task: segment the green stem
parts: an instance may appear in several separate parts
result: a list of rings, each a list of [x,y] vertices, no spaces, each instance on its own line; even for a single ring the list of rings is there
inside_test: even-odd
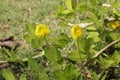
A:
[[[45,39],[46,45],[50,45],[49,44],[47,40],[47,36],[45,36]]]
[[[81,63],[82,63],[82,58],[80,52],[79,41],[78,40],[76,41],[77,43],[76,42],[77,48],[79,55]]]
[[[77,13],[77,11],[75,15],[76,15],[77,22],[80,24],[81,23],[79,17],[79,15]]]
[[[83,62],[82,59],[82,55],[81,57],[80,50],[79,41],[78,40],[80,39],[78,39],[76,45],[77,43],[77,47],[80,59],[81,63]],[[84,79],[87,80],[86,72],[85,68],[83,69],[85,73],[84,74]]]
[[[49,44],[48,39],[47,41],[47,36],[45,36],[45,41],[47,46],[51,47]],[[53,63],[56,64],[56,68],[59,68],[59,64],[56,62]],[[56,61],[55,58],[56,57],[52,54],[50,55],[53,57],[54,61]],[[53,46],[52,48],[54,48]],[[52,52],[52,51],[51,50],[51,52]]]

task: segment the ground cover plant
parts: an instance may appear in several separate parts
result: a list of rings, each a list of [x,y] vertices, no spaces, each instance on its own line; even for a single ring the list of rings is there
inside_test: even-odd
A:
[[[1,48],[0,51],[0,79],[3,80],[119,80],[120,78],[120,22],[120,1],[118,0],[65,0],[61,0],[58,2],[55,0],[50,1],[51,8],[49,9],[45,8],[45,13],[40,14],[43,10],[37,15],[41,14],[44,20],[36,20],[36,16],[32,16],[28,16],[24,21],[18,21],[18,24],[10,18],[10,22],[13,22],[14,27],[15,26],[21,23],[26,27],[22,29],[22,34],[16,33],[20,35],[17,39],[13,35],[7,38],[2,38],[0,41]],[[0,19],[2,23],[8,23],[4,17]],[[46,0],[40,0],[41,4],[47,2]],[[27,8],[29,13],[33,9]],[[56,10],[52,12],[51,11],[53,7]],[[49,16],[50,13],[50,11],[53,17]],[[32,4],[34,1],[29,0]],[[37,2],[39,2],[39,0],[34,0]],[[53,2],[55,6],[51,5]],[[15,14],[12,18],[16,17]],[[27,15],[23,16],[24,19]],[[24,3],[24,1],[18,1]],[[31,18],[32,17],[33,21],[32,22]],[[46,13],[47,10],[49,13]],[[17,0],[13,1],[17,2]],[[2,11],[2,7],[0,10]],[[31,14],[32,15],[35,13]],[[1,35],[4,36],[6,35]]]

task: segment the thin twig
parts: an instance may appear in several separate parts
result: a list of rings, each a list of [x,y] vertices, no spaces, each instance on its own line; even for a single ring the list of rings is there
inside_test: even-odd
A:
[[[43,56],[44,54],[44,50],[42,53],[32,57],[34,59],[36,59]],[[24,62],[28,61],[28,58],[23,58],[22,61]]]
[[[93,22],[89,22],[91,23],[82,23],[78,24],[81,28],[85,29],[85,28],[89,27],[95,23]],[[68,22],[68,26],[73,26],[75,24],[69,23]]]
[[[119,42],[120,42],[120,39],[116,40],[106,46],[97,53],[95,53],[97,54],[93,56],[93,58],[97,58],[101,53],[111,46]]]
[[[9,61],[0,61],[0,64],[8,62]]]
[[[107,71],[106,70],[102,70],[98,75],[99,79],[101,80],[101,79],[103,76]]]
[[[119,42],[120,42],[120,39],[116,40],[109,44],[98,52],[93,58],[94,59],[98,57],[101,53],[111,46]],[[42,53],[32,57],[34,59],[38,58],[44,55],[44,50]],[[87,65],[89,62],[87,61],[83,63],[83,67]],[[23,58],[22,61],[24,62],[28,61],[28,58]],[[10,61],[0,61],[0,64],[5,63]]]
[[[116,40],[112,42],[106,46],[93,56],[92,60],[90,61],[85,61],[83,64],[81,69],[83,69],[83,67],[84,67],[96,58],[101,54],[102,54],[102,52],[106,50],[106,49],[119,42],[120,42],[120,39]]]

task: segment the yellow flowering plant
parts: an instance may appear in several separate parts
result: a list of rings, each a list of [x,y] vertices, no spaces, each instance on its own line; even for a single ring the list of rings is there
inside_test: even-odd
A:
[[[77,39],[82,37],[83,33],[83,31],[81,27],[77,24],[75,24],[74,26],[73,24],[71,31],[71,35],[74,40],[78,40]]]
[[[50,29],[44,24],[39,24],[38,26],[37,24],[35,31],[35,35],[38,37],[44,37],[49,34],[50,34]]]
[[[120,28],[120,21],[110,21],[109,23],[108,21],[108,25],[111,29],[115,30],[119,28]]]
[[[80,1],[81,0],[64,0],[65,2],[65,8],[63,7],[59,7],[57,12],[56,15],[57,18],[60,18],[61,22],[59,22],[62,26],[65,25],[67,25],[72,26],[71,31],[71,35],[72,37],[75,41],[75,45],[73,45],[77,47],[77,49],[71,51],[69,55],[68,53],[68,58],[71,60],[76,62],[77,64],[80,60],[81,62],[81,63],[78,67],[82,66],[83,72],[85,72],[84,67],[90,68],[87,66],[84,66],[84,64],[91,63],[87,65],[96,67],[99,69],[94,62],[98,63],[100,65],[100,69],[101,69],[106,72],[104,73],[106,74],[101,76],[103,77],[101,78],[97,76],[102,73],[102,71],[98,72],[97,73],[96,69],[92,68],[94,70],[90,72],[92,73],[96,73],[91,75],[93,76],[88,77],[90,76],[84,74],[83,77],[85,78],[79,79],[82,80],[84,79],[87,80],[86,77],[91,78],[90,80],[96,80],[103,79],[101,80],[109,79],[105,76],[110,76],[108,72],[108,75],[106,69],[111,69],[110,67],[114,65],[104,63],[104,60],[108,59],[112,61],[115,65],[119,61],[115,61],[110,58],[110,56],[116,55],[114,51],[119,51],[112,45],[106,45],[109,44],[111,41],[112,43],[113,37],[118,43],[120,40],[120,38],[115,36],[120,35],[119,31],[120,23],[120,21],[115,21],[109,22],[108,25],[105,24],[107,24],[104,20],[106,19],[106,17],[112,16],[116,18],[117,17],[118,19],[118,16],[115,16],[113,13],[114,9],[115,10],[119,11],[119,8],[114,7],[118,5],[119,5],[119,1],[117,1],[109,0],[109,4],[107,1],[103,2],[100,0],[89,0],[88,2],[84,0]],[[84,33],[83,32],[82,24],[81,26],[80,26],[76,24],[74,26],[73,23],[77,23],[80,24],[83,22],[93,22],[92,26],[84,28]],[[112,32],[111,30],[106,27],[106,26],[108,26],[115,31]],[[98,56],[101,54],[104,54],[100,57]],[[107,66],[107,68],[105,69],[103,68]],[[83,33],[85,35],[83,38]],[[85,14],[83,13],[87,13],[87,15]],[[111,37],[111,33],[113,33],[112,35]],[[120,45],[116,47],[120,47]],[[88,4],[88,5],[85,4],[89,3]],[[104,4],[107,3],[107,5]],[[81,14],[82,12],[83,14],[83,15]],[[116,52],[116,53],[120,53],[118,52]],[[82,60],[79,59],[83,58],[82,59]],[[84,62],[83,65],[82,62],[83,62]],[[105,58],[100,58],[103,57]],[[72,16],[72,20],[71,18]],[[117,40],[118,38],[119,40]],[[105,49],[104,47],[105,45]],[[87,62],[85,62],[86,60]],[[111,46],[113,47],[110,47]],[[102,65],[103,64],[105,65]]]
[[[44,40],[48,41],[47,40],[47,37],[46,36],[50,34],[50,30],[48,26],[44,24],[40,24],[36,25],[35,23],[28,23],[26,26],[27,33],[26,34],[24,37],[28,43],[30,43],[33,48],[41,47],[43,44]]]
[[[0,49],[1,51],[1,56],[5,54],[10,55],[7,59],[6,57],[8,56],[3,56],[4,61],[0,61],[1,65],[0,67],[2,68],[2,64],[7,63],[9,63],[6,67],[10,67],[9,65],[10,64],[13,67],[10,70],[14,70],[13,68],[16,70],[16,66],[21,68],[17,68],[21,72],[20,74],[16,74],[20,76],[22,72],[23,73],[26,74],[19,78],[21,79],[20,80],[26,79],[24,80],[50,80],[48,79],[55,80],[111,80],[111,76],[113,77],[117,76],[114,80],[118,80],[117,77],[119,77],[120,67],[119,65],[120,61],[120,33],[118,28],[120,27],[120,22],[118,21],[113,21],[105,22],[106,16],[112,16],[112,15],[108,13],[112,13],[112,7],[110,9],[109,3],[107,1],[95,0],[64,0],[65,2],[64,6],[62,8],[60,4],[60,6],[56,15],[59,18],[63,21],[64,29],[62,25],[62,27],[55,26],[56,29],[53,29],[52,32],[51,36],[49,38],[48,36],[51,32],[48,26],[44,24],[40,24],[36,25],[35,23],[32,24],[30,23],[26,25],[26,30],[24,38],[29,45],[26,46],[28,50],[24,52],[22,49],[19,51],[14,51],[20,53],[20,56],[17,55],[19,54],[13,54],[12,50],[10,54],[9,51]],[[5,78],[6,80],[11,79],[10,72],[14,72],[14,74],[17,73],[13,71],[9,71],[2,69],[1,73],[2,75],[0,78],[0,80],[2,76],[4,77],[8,77],[9,75],[9,78]],[[18,58],[25,55],[21,55],[21,51],[26,54],[27,53],[24,58]],[[106,6],[104,2],[108,3]],[[106,26],[108,26],[112,29],[107,29],[109,28]],[[114,2],[114,0],[112,0],[111,4],[112,3]],[[1,43],[3,43],[3,40],[1,40]],[[18,62],[20,62],[20,65],[18,65]],[[115,5],[116,5],[117,0],[116,0]],[[16,64],[11,64],[15,62]],[[120,2],[118,2],[118,6],[119,4]],[[110,5],[113,6],[113,4],[112,4]],[[53,23],[52,25],[49,26],[53,26]],[[13,56],[13,58],[10,57]],[[76,23],[78,24],[73,24]],[[27,61],[27,66],[26,64]]]

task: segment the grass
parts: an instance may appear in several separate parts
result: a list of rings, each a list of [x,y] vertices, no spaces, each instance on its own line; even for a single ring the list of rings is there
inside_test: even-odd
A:
[[[51,27],[55,26],[57,25],[56,20],[54,17],[54,12],[56,8],[57,4],[58,6],[59,1],[55,0],[0,0],[0,33],[1,31],[0,38],[2,38],[11,36],[15,36],[19,39],[23,39],[23,35],[27,32],[25,30],[27,22],[28,23],[44,23],[50,26]],[[17,51],[18,57],[23,57],[35,55],[34,51],[29,47],[24,46]],[[24,45],[24,44],[25,43],[21,44]],[[25,44],[26,46],[26,43]],[[24,48],[26,49],[23,49]]]
[[[50,26],[48,27],[51,27],[56,26],[57,22],[56,24],[56,19],[54,17],[54,12],[59,2],[58,0],[0,0],[0,33],[1,31],[0,38],[2,38],[11,36],[15,36],[19,38],[17,39],[23,39],[23,36],[25,33],[26,32],[25,29],[27,23],[44,23],[48,25]],[[25,47],[20,47],[17,51],[16,53],[15,51],[15,57],[20,58],[30,57],[37,54],[39,53],[32,51],[34,50],[30,48],[32,47],[23,48]],[[5,55],[4,56],[3,52],[0,52],[1,57],[0,60],[7,59]],[[2,79],[1,75],[0,74],[0,79]],[[29,74],[29,71],[28,72]]]
[[[100,36],[96,36],[89,38],[87,37],[92,35],[88,33],[90,32],[90,31],[94,33],[94,32],[93,28],[84,30],[84,34],[82,39],[79,41],[81,41],[80,46],[81,44],[82,61],[86,62],[85,66],[83,65],[81,61],[79,66],[79,59],[74,61],[73,59],[77,58],[80,56],[75,53],[77,53],[75,43],[70,35],[70,26],[65,29],[65,27],[61,28],[62,27],[58,27],[57,23],[60,24],[55,18],[54,15],[55,10],[60,1],[61,0],[0,0],[0,33],[1,31],[0,38],[2,38],[12,36],[16,36],[18,40],[22,41],[21,42],[21,45],[15,50],[8,50],[1,47],[0,48],[0,61],[3,62],[8,61],[8,65],[7,67],[5,63],[0,64],[0,68],[2,68],[0,72],[0,80],[4,77],[2,73],[5,73],[2,71],[5,67],[9,72],[9,68],[12,71],[17,79],[19,78],[21,74],[25,74],[27,78],[27,80],[37,80],[38,76],[41,78],[45,76],[45,73],[47,73],[47,77],[51,80],[59,79],[59,80],[63,78],[64,79],[70,78],[71,79],[76,75],[77,75],[75,79],[82,77],[87,77],[92,80],[93,77],[93,79],[97,79],[98,75],[102,73],[106,74],[101,76],[103,77],[107,75],[108,76],[106,80],[110,77],[119,74],[119,67],[115,66],[115,69],[111,68],[113,63],[118,65],[118,62],[119,58],[117,58],[119,53],[119,47],[117,48],[114,46],[109,48],[106,46],[112,41],[111,39],[113,38],[109,32],[108,28],[104,23],[100,23],[101,25],[106,27],[106,29],[96,28],[95,29],[96,33]],[[32,41],[27,44],[24,38],[24,40],[23,41],[24,34],[27,34],[26,25],[28,23],[37,23],[35,24],[42,23],[47,24],[51,29],[51,33],[49,38],[45,37],[47,42],[43,42],[43,45],[39,47],[34,47],[30,46],[33,44],[37,45],[36,44],[40,45],[40,41],[39,39],[35,37],[30,36],[35,32],[31,31],[33,33],[28,33],[30,35],[25,37],[27,39]],[[98,13],[91,13],[90,18],[92,22],[97,21],[94,23],[99,23],[98,17],[102,15],[103,19],[101,18],[100,17],[100,21],[104,20],[104,17],[106,17],[102,14],[107,13],[107,11],[104,12],[102,8],[99,10],[100,4],[98,7],[94,6],[89,9],[101,12],[103,11],[103,13],[96,14]],[[45,55],[41,57],[32,60],[31,57],[35,57],[40,55],[41,51],[45,51]],[[93,58],[94,54],[99,54],[99,51],[101,55],[101,53],[104,52],[105,56],[103,55],[97,59],[98,56]],[[100,41],[95,42],[93,39],[96,37],[100,39]],[[76,17],[73,17],[73,22],[77,23]],[[113,32],[112,36],[113,34],[116,38],[118,34]],[[100,25],[94,24],[93,23],[93,27]],[[79,20],[83,20],[82,15]],[[103,49],[105,45],[108,49]],[[101,35],[101,31],[102,33],[107,35]],[[50,42],[49,46],[45,43],[49,43]],[[72,19],[67,20],[69,19],[64,18],[68,21]],[[117,57],[115,59],[111,58],[113,57]],[[66,24],[61,24],[61,26],[63,25],[64,26]],[[61,69],[58,69],[60,65]],[[40,71],[38,71],[38,67],[39,67]],[[84,67],[83,70],[80,68]],[[115,50],[113,51],[111,53],[111,50]],[[79,73],[78,72],[77,74],[78,70],[80,70]],[[85,74],[81,72],[83,72],[84,70]],[[86,75],[87,72],[91,72],[87,74]],[[89,75],[90,73],[90,78],[88,77]],[[28,57],[28,61],[26,61],[27,59]],[[42,79],[40,80],[44,80],[46,79]],[[85,2],[80,1],[83,3]],[[93,47],[90,46],[95,46]],[[102,52],[100,51],[103,50]],[[88,54],[85,53],[90,53]],[[68,75],[65,74],[70,74]]]
[[[0,37],[6,37],[15,35],[16,36],[21,36],[24,32],[26,23],[42,23],[51,24],[50,22],[51,20],[49,19],[54,18],[50,16],[53,16],[53,13],[59,1],[55,0],[0,0],[0,16],[1,14],[0,21],[0,32],[3,34],[0,34]]]

